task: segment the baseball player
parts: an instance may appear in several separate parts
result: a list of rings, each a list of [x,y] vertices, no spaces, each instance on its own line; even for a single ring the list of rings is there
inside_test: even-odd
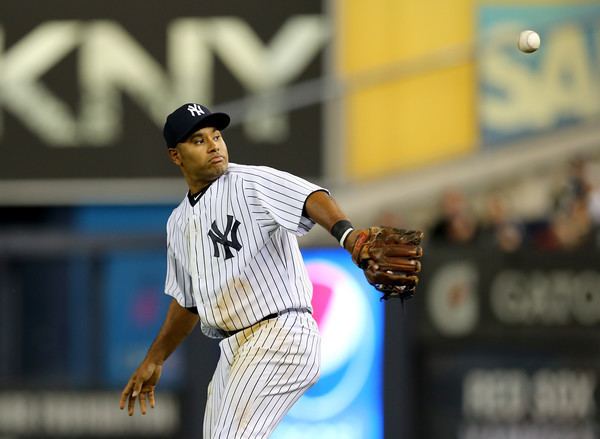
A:
[[[201,104],[189,103],[180,107],[168,116],[163,131],[171,161],[180,168],[189,188],[187,195],[173,211],[167,223],[167,269],[165,292],[173,298],[164,323],[142,362],[133,374],[121,394],[120,409],[127,407],[129,415],[134,415],[136,399],[142,414],[155,405],[155,387],[160,377],[163,363],[199,322],[204,335],[220,339],[220,357],[209,386],[204,421],[203,438],[267,438],[292,405],[319,377],[320,355],[320,339],[316,323],[311,314],[312,289],[295,237],[305,234],[317,223],[329,230],[344,247],[359,254],[354,244],[366,236],[365,231],[355,230],[326,190],[291,174],[267,167],[242,165],[230,163],[222,132],[230,123],[228,114],[213,112]],[[417,268],[419,250],[409,254],[412,266]]]

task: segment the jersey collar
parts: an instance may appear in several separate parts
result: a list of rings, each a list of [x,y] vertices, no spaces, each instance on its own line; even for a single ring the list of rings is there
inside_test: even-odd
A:
[[[189,191],[188,190],[187,197],[189,202],[192,207],[196,205],[201,198],[211,185],[213,183],[211,183],[200,191],[194,194],[193,194]]]

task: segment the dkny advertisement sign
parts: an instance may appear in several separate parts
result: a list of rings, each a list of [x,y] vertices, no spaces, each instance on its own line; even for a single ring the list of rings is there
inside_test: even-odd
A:
[[[0,147],[4,151],[0,167],[0,183],[33,180],[51,183],[58,180],[121,179],[150,179],[179,177],[179,171],[167,158],[161,131],[166,115],[185,102],[201,102],[212,109],[230,111],[233,125],[224,133],[232,162],[269,165],[306,177],[321,177],[322,110],[320,104],[289,106],[287,88],[324,76],[324,54],[330,38],[329,23],[322,10],[322,2],[278,3],[265,8],[263,3],[255,0],[212,3],[177,0],[168,3],[143,0],[91,2],[10,0],[3,3],[0,28]]]

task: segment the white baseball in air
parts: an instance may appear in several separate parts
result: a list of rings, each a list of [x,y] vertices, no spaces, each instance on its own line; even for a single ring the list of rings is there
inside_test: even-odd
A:
[[[518,47],[520,51],[527,53],[531,53],[536,51],[540,46],[541,41],[539,34],[532,30],[525,30],[520,33],[518,43]]]

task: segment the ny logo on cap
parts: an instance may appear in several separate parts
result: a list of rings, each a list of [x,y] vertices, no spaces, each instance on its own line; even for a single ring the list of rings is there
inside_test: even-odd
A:
[[[192,104],[188,105],[187,109],[192,115],[193,116],[200,116],[203,114],[205,114],[205,111],[197,104]]]

